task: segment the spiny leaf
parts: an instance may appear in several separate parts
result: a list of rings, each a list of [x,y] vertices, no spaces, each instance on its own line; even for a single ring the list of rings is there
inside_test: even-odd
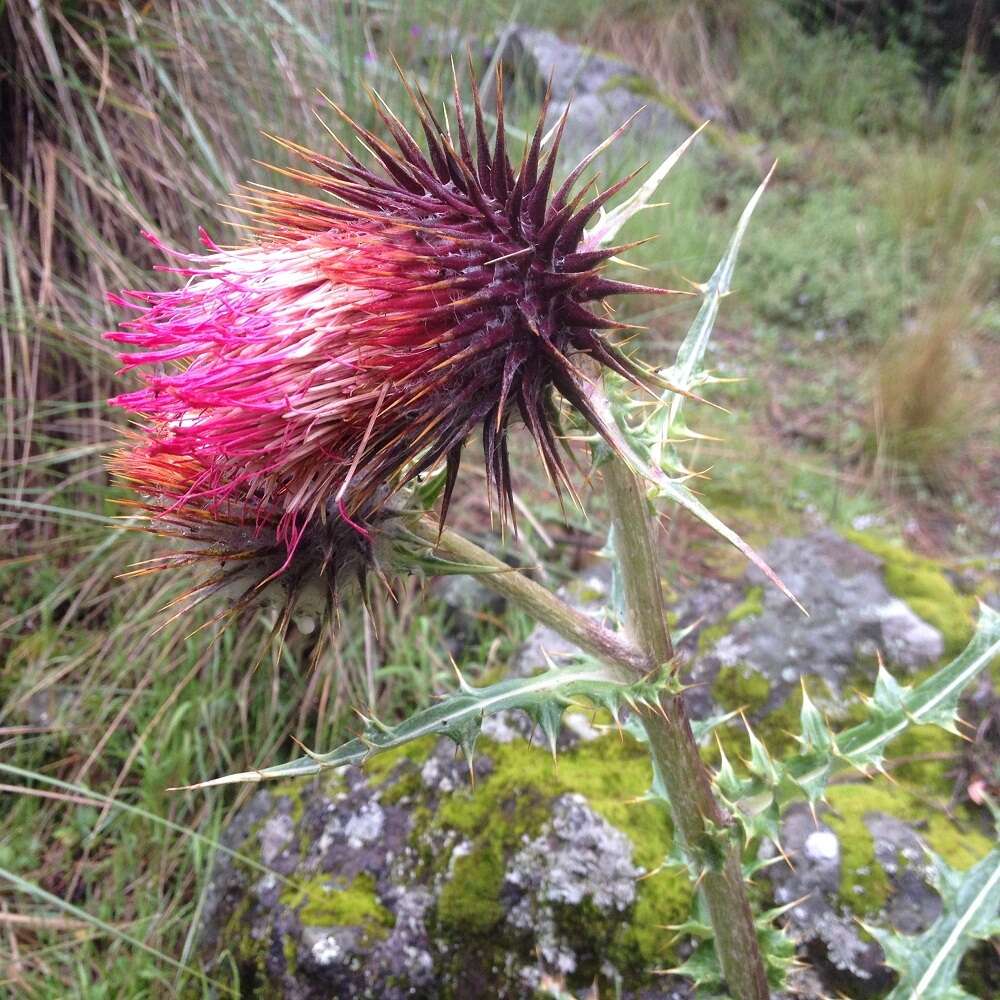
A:
[[[670,476],[652,457],[652,450],[655,444],[641,428],[637,429],[628,425],[621,408],[616,408],[595,385],[578,379],[576,387],[580,398],[592,412],[594,421],[600,424],[605,440],[636,474],[648,482],[650,499],[667,498],[679,504],[728,541],[765,574],[768,579],[804,612],[805,610],[787,587],[754,549],[705,506],[687,486],[683,479]],[[613,383],[607,378],[606,385]]]
[[[714,779],[716,786],[725,799],[735,802],[740,796],[743,789],[743,784],[735,772],[720,741],[719,745],[720,763],[716,771]]]
[[[966,951],[978,940],[984,940],[997,931],[996,921],[1000,907],[1000,848],[996,848],[973,868],[964,872],[954,870],[935,854],[928,852],[934,866],[935,882],[942,899],[942,914],[924,934],[911,936],[873,927],[866,927],[884,949],[886,964],[899,971],[900,981],[886,1000],[974,1000],[956,983],[959,965]]]
[[[585,232],[581,245],[581,250],[596,250],[610,243],[629,219],[645,208],[658,187],[708,123],[706,121],[686,139],[677,149],[673,151],[643,184],[630,196],[608,213],[602,208],[594,225]]]
[[[728,247],[708,283],[702,287],[704,302],[680,348],[675,364],[663,380],[667,391],[652,404],[634,401],[624,389],[625,381],[609,373],[605,379],[606,395],[578,376],[573,376],[579,397],[585,404],[590,422],[599,429],[604,440],[637,474],[648,482],[651,499],[664,498],[678,503],[727,540],[763,572],[768,579],[801,608],[795,597],[756,551],[706,507],[685,484],[692,475],[683,465],[672,444],[677,435],[681,397],[691,394],[689,388],[707,380],[700,367],[719,309],[720,300],[729,290],[739,248],[754,210],[773,172],[773,167],[747,204]],[[638,422],[629,419],[634,409],[643,411]]]
[[[738,709],[701,720],[692,720],[691,726],[696,742],[703,745],[715,730],[740,714]]]
[[[704,745],[714,730],[739,715],[739,711],[733,711],[701,720],[695,720],[690,723],[696,743]],[[649,801],[660,801],[670,807],[670,799],[661,774],[657,771],[654,759],[653,776],[650,788],[644,798]],[[621,725],[621,729],[626,732],[639,743],[648,743],[648,733],[640,721],[633,716],[629,716],[627,720]],[[674,837],[672,852],[675,856],[668,859],[667,864],[686,864],[686,860],[678,851],[679,837]]]
[[[867,772],[881,767],[886,746],[910,726],[932,723],[953,732],[958,701],[966,685],[1000,653],[1000,613],[983,605],[975,635],[960,656],[915,687],[901,686],[886,670],[880,669],[873,698],[868,699],[870,719],[835,736],[814,704],[804,692],[801,714],[802,734],[798,739],[803,751],[782,761],[775,760],[748,727],[750,754],[747,777],[739,776],[724,753],[714,779],[716,790],[741,827],[748,842],[763,835],[777,841],[782,810],[788,803],[803,796],[812,804],[822,800],[832,775],[851,767]]]
[[[911,725],[933,724],[954,733],[959,699],[967,684],[1000,653],[1000,613],[982,604],[976,631],[968,646],[956,659],[914,688],[900,685],[884,669],[880,669],[874,697],[871,703],[871,719],[837,736],[835,752],[850,764],[857,767],[876,766],[881,763],[883,751],[887,744]]]
[[[700,384],[701,365],[719,312],[721,300],[730,290],[738,252],[753,213],[776,168],[775,162],[744,208],[726,251],[709,280],[702,288],[703,303],[678,351],[674,365],[663,373],[667,380],[689,392]],[[663,429],[669,438],[684,401],[685,396],[671,393],[669,399],[664,398],[668,405],[668,416]]]
[[[590,660],[525,678],[511,678],[492,685],[477,688],[463,682],[458,690],[434,705],[417,711],[395,727],[363,717],[364,729],[360,735],[324,755],[306,750],[306,756],[272,767],[224,776],[184,787],[200,788],[232,783],[260,782],[312,775],[327,769],[362,763],[372,756],[431,735],[450,737],[470,758],[484,717],[508,710],[523,710],[540,724],[550,744],[554,746],[556,727],[563,711],[574,698],[584,697],[616,711],[629,702],[649,702],[676,683],[669,670],[631,685],[610,669]]]
[[[748,723],[746,727],[751,751],[751,755],[748,765],[750,772],[759,778],[766,784],[772,786],[776,785],[780,779],[780,773],[779,766],[765,746],[756,735]]]
[[[526,710],[534,724],[538,726],[545,738],[548,746],[555,757],[557,749],[557,742],[564,706],[563,704],[557,704],[552,701],[543,701],[536,705],[530,706]]]
[[[722,990],[724,980],[713,940],[713,934],[703,902],[699,896],[693,917],[682,924],[672,928],[678,935],[690,935],[701,941],[684,963],[668,971],[672,974],[685,976],[693,980],[699,998],[727,996]],[[795,944],[781,928],[774,925],[774,921],[784,907],[758,914],[755,918],[757,937],[765,963],[768,982],[772,988],[779,990],[785,985],[787,974],[795,959]]]
[[[802,705],[800,713],[800,722],[801,734],[798,738],[801,745],[808,751],[828,752],[833,746],[833,733],[822,714],[816,707],[810,698],[803,682],[802,687]]]

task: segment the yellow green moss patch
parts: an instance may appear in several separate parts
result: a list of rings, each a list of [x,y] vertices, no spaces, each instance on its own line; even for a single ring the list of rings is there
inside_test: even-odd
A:
[[[454,933],[486,935],[503,919],[504,911],[499,899],[505,870],[504,847],[493,838],[487,838],[486,842],[476,846],[471,853],[456,859],[449,881],[443,886],[437,905],[437,919],[444,928]]]
[[[761,586],[753,586],[748,589],[743,600],[729,611],[723,620],[702,630],[699,635],[698,647],[700,654],[709,651],[718,641],[732,630],[732,626],[740,621],[752,616],[761,614],[764,607],[764,592]]]
[[[286,963],[286,972],[290,975],[295,975],[297,970],[298,960],[297,946],[292,936],[285,934],[282,939],[282,948]]]
[[[952,819],[928,802],[926,795],[913,792],[899,785],[891,785],[883,780],[856,784],[832,785],[827,793],[827,800],[836,812],[823,817],[841,838],[841,850],[845,849],[845,840],[853,836],[863,840],[864,815],[870,812],[880,812],[909,822],[930,849],[945,858],[952,867],[962,869],[970,868],[988,854],[993,845],[979,830],[964,807],[956,808]],[[868,862],[859,855],[857,859],[862,865]],[[850,877],[845,863],[845,877]],[[849,895],[845,902],[852,902]]]
[[[866,532],[848,531],[845,536],[881,559],[884,565],[884,577],[887,588],[909,606],[916,614],[939,630],[944,638],[946,656],[955,656],[966,646],[973,634],[977,600],[973,597],[960,594],[946,576],[940,564],[880,537]]]
[[[755,713],[765,706],[769,698],[771,686],[767,678],[758,672],[740,666],[722,667],[712,685],[711,691],[714,699],[723,708],[728,711],[744,708],[751,713]]]
[[[480,751],[492,761],[493,771],[473,789],[460,789],[445,796],[417,839],[426,839],[430,830],[455,830],[468,840],[467,852],[455,859],[449,879],[442,888],[436,913],[440,928],[453,934],[487,936],[504,916],[499,897],[508,858],[539,831],[551,814],[551,801],[561,795],[573,792],[583,795],[592,809],[631,840],[635,862],[650,872],[661,865],[670,848],[672,832],[667,808],[661,803],[643,800],[652,779],[647,751],[630,737],[607,736],[561,753],[555,763],[548,751],[517,741],[503,745],[484,741]],[[635,908],[627,923],[616,927],[617,919],[584,907],[572,917],[593,925],[581,929],[582,940],[605,941],[608,955],[622,967],[646,968],[670,954],[667,944],[671,935],[662,927],[682,922],[690,911],[692,892],[686,873],[673,868],[638,882]]]
[[[328,875],[319,875],[308,881],[292,885],[281,894],[281,903],[297,911],[303,926],[347,926],[360,927],[368,939],[383,939],[395,922],[395,916],[378,902],[374,877],[362,872],[347,886],[341,887]]]
[[[411,761],[419,765],[425,761],[429,752],[433,748],[435,738],[428,737],[408,743],[393,749],[375,754],[366,760],[363,765],[365,776],[371,784],[377,785],[382,783],[395,772],[398,765],[405,761]]]
[[[841,852],[840,899],[854,914],[861,916],[874,915],[883,909],[891,893],[891,883],[885,870],[876,862],[873,838],[864,821],[865,810],[850,810],[839,814],[826,814],[823,818],[838,836]]]
[[[892,773],[895,778],[913,787],[922,789],[943,799],[947,799],[952,792],[953,780],[948,774],[955,768],[961,748],[961,740],[936,725],[910,726],[891,743],[891,759],[906,761],[893,768]]]
[[[302,800],[303,791],[309,786],[299,779],[292,779],[275,784],[269,790],[274,800],[285,798],[291,802],[292,807],[290,815],[297,827],[302,819],[304,808]],[[331,781],[337,781],[339,776],[333,775]]]
[[[764,609],[764,590],[762,586],[752,586],[748,590],[743,600],[728,612],[725,620],[730,623],[735,623],[748,617],[761,614]]]
[[[909,822],[929,848],[947,859],[950,866],[964,870],[975,864],[990,851],[992,844],[972,823],[964,810],[958,809],[953,820],[929,804],[924,796],[901,785],[888,786],[883,782],[833,785],[828,789],[827,799],[833,810],[823,818],[839,836],[842,854],[841,900],[856,913],[874,913],[883,906],[888,894],[888,880],[883,870],[875,863],[873,841],[864,822],[865,815],[871,812],[880,812]],[[862,892],[855,891],[854,886],[860,886]]]

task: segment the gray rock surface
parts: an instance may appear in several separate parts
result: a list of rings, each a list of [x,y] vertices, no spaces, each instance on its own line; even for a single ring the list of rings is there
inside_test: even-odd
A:
[[[828,970],[828,981],[848,990],[850,996],[865,996],[879,992],[891,984],[893,978],[884,965],[881,947],[863,935],[853,914],[838,899],[842,881],[840,845],[836,834],[803,804],[788,809],[781,825],[781,846],[788,863],[778,860],[766,870],[773,885],[777,905],[794,904],[787,914],[786,929],[818,965]],[[883,813],[871,812],[863,818],[874,842],[874,862],[884,871],[890,890],[885,911],[877,917],[878,922],[908,934],[920,934],[941,915],[941,899],[928,882],[932,876],[925,849],[917,833],[907,823]],[[776,857],[776,849],[771,844],[762,849],[765,856]]]
[[[575,792],[546,791],[540,805],[538,785],[519,788],[509,772],[503,772],[513,791],[479,827],[462,829],[438,823],[435,816],[469,788],[467,768],[447,741],[373,774],[353,767],[331,778],[259,791],[228,829],[223,842],[265,869],[221,856],[206,899],[201,940],[211,974],[224,976],[229,952],[245,985],[294,1000],[328,997],[532,997],[542,986],[584,994],[595,974],[611,984],[619,971],[604,957],[636,911],[643,871],[634,859],[632,842]],[[710,682],[723,666],[739,665],[768,677],[772,690],[762,715],[782,704],[801,674],[823,677],[832,692],[847,692],[850,673],[879,653],[898,671],[939,660],[944,648],[939,634],[887,591],[879,559],[827,530],[803,538],[778,540],[767,551],[767,559],[812,612],[807,620],[772,588],[762,588],[759,612],[725,621],[762,578],[750,571],[741,582],[713,582],[689,591],[675,608],[681,625],[702,622],[681,646],[697,679],[705,681],[685,695],[695,716],[716,712]],[[781,846],[793,867],[779,860],[767,869],[777,904],[794,903],[785,920],[813,969],[797,972],[789,997],[801,1000],[841,991],[860,998],[889,984],[877,944],[865,940],[842,896],[842,846],[833,830],[804,807],[791,807],[784,816]],[[941,903],[928,885],[919,838],[910,826],[891,816],[871,812],[863,818],[873,837],[875,857],[892,887],[879,921],[916,934],[935,919]],[[542,809],[521,833],[497,841],[496,878],[481,890],[483,904],[496,910],[487,931],[456,927],[446,912],[449,895],[477,883],[465,860],[483,849],[483,831],[491,825],[515,830],[522,809]],[[516,711],[487,719],[483,750],[474,767],[479,796],[497,770],[490,746],[507,751],[531,738],[531,724]],[[600,618],[613,598],[610,566],[602,563],[562,589],[563,597],[585,612]],[[567,659],[573,648],[548,629],[536,628],[511,666],[511,673],[526,675]],[[691,995],[685,984],[666,979],[633,987],[627,979],[622,996],[650,1000]],[[563,728],[560,746],[580,750],[602,734],[577,712]],[[474,607],[479,597],[463,592],[452,596],[455,612]],[[711,643],[698,643],[701,630],[724,623]]]
[[[579,45],[563,41],[553,32],[516,24],[500,37],[499,53],[512,77],[508,84],[516,92],[519,88],[538,101],[543,95],[550,76],[552,80],[552,100],[549,119],[554,122],[571,101],[573,109],[563,139],[563,148],[570,159],[588,154],[637,111],[644,109],[629,130],[629,140],[652,154],[664,157],[691,135],[692,128],[658,99],[646,79],[627,63]]]
[[[881,964],[882,955],[877,945],[863,942],[852,917],[839,911],[835,903],[841,877],[840,846],[835,833],[823,823],[817,823],[808,807],[796,805],[789,809],[782,822],[781,847],[789,863],[779,860],[766,869],[774,887],[776,905],[796,904],[787,913],[786,929],[799,944],[821,943],[825,962],[841,973],[846,973],[868,988],[884,986],[889,980]],[[764,853],[773,856],[776,852],[765,849]]]
[[[551,820],[542,831],[511,859],[505,871],[503,893],[514,900],[505,918],[512,927],[535,936],[537,948],[547,967],[564,974],[576,972],[577,962],[573,940],[567,940],[558,927],[557,907],[589,905],[606,912],[625,912],[635,900],[635,881],[643,872],[632,863],[632,845],[625,836],[592,811],[581,795],[566,795],[556,800]]]
[[[807,618],[753,567],[746,572],[746,584],[762,587],[762,611],[734,623],[731,628],[698,658],[694,680],[709,683],[721,667],[737,666],[765,677],[771,682],[771,698],[764,712],[782,704],[802,677],[821,677],[834,695],[839,694],[862,665],[870,674],[879,654],[890,669],[906,672],[933,664],[945,654],[942,633],[918,617],[907,605],[889,592],[884,580],[881,560],[828,528],[800,538],[778,539],[765,550],[764,558],[810,613]],[[696,617],[686,605],[680,608],[682,624]],[[694,596],[696,607],[707,602]],[[701,589],[716,590],[711,584]]]
[[[928,862],[925,847],[916,832],[906,823],[892,816],[877,812],[871,812],[865,816],[865,823],[873,838],[876,862],[884,869],[889,878],[892,889],[886,913],[889,924],[903,934],[921,934],[940,916],[942,907],[940,897],[930,884],[934,869]]]
[[[465,883],[476,878],[462,863],[481,848],[478,830],[461,832],[446,825],[420,826],[444,801],[469,795],[467,770],[449,741],[443,741],[420,762],[404,758],[386,775],[371,778],[355,767],[321,780],[261,789],[239,814],[222,839],[239,857],[218,856],[202,917],[202,948],[210,974],[225,978],[234,963],[243,995],[279,996],[292,1000],[329,998],[480,997],[531,998],[543,984],[589,984],[597,973],[612,982],[619,973],[605,954],[632,916],[644,870],[635,863],[631,840],[594,811],[582,794],[564,793],[531,807],[545,812],[513,843],[502,840],[498,888],[481,897]],[[456,888],[474,904],[499,907],[489,927],[457,926],[447,912],[448,896]],[[688,998],[688,987],[668,977],[658,984],[624,992],[625,997],[659,1000]],[[500,813],[487,821],[502,826],[538,792],[528,785],[501,802]],[[482,789],[495,771],[487,749],[476,761],[476,782]]]

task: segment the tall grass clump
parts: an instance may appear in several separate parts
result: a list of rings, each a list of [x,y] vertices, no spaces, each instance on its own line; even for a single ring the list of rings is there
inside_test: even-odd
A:
[[[961,487],[959,469],[968,458],[968,444],[980,434],[997,399],[987,373],[995,364],[995,349],[974,339],[980,318],[975,300],[962,291],[925,303],[903,331],[887,341],[876,363],[874,379],[874,423],[877,468],[893,482],[901,485],[922,483],[944,493]]]
[[[153,553],[148,537],[109,530],[122,524],[121,489],[109,484],[104,462],[123,424],[106,409],[120,363],[100,334],[121,319],[106,294],[142,285],[159,256],[142,231],[180,245],[206,221],[234,227],[214,234],[226,243],[238,239],[246,216],[230,206],[238,185],[274,177],[254,160],[286,165],[285,153],[262,130],[322,145],[330,137],[315,113],[329,107],[317,88],[363,123],[377,119],[364,85],[398,97],[399,83],[387,51],[417,68],[430,91],[450,78],[449,52],[430,28],[466,33],[509,16],[496,4],[372,3],[350,13],[344,4],[214,2],[169,5],[10,3],[0,7],[0,625],[0,739],[5,747],[0,835],[0,868],[18,880],[4,882],[2,906],[17,913],[16,954],[4,954],[0,993],[14,995],[165,996],[204,978],[193,958],[194,929],[218,832],[242,799],[239,795],[209,804],[164,795],[164,789],[190,766],[219,770],[264,763],[289,736],[322,743],[341,737],[350,707],[362,703],[391,716],[398,704],[427,696],[448,665],[449,628],[443,608],[424,616],[416,582],[394,589],[394,600],[372,598],[373,623],[345,608],[345,627],[323,661],[305,670],[306,636],[293,634],[276,656],[268,644],[274,620],[261,613],[238,636],[209,627],[195,640],[186,636],[212,616],[205,612],[154,630],[150,618],[184,591],[180,580],[119,577]],[[490,665],[517,645],[525,626],[515,615],[482,642],[475,624],[467,656]]]
[[[922,293],[881,350],[875,367],[874,423],[880,465],[896,481],[906,481],[908,472],[916,472],[917,481],[945,491],[956,482],[955,468],[969,454],[966,445],[977,434],[997,396],[988,373],[995,368],[996,321],[992,305],[1000,288],[1000,251],[995,234],[999,205],[990,137],[995,134],[1000,111],[996,87],[982,85],[978,63],[969,56],[941,94],[922,138],[899,142],[870,155],[866,189],[883,208],[885,222],[910,273],[920,275]]]

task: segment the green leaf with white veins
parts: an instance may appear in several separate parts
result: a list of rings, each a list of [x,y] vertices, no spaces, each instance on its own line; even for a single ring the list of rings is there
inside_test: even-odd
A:
[[[428,736],[449,736],[470,759],[484,718],[502,711],[521,709],[540,727],[553,750],[562,711],[580,697],[608,710],[616,721],[624,708],[656,710],[661,692],[676,692],[676,680],[667,668],[655,676],[628,684],[612,669],[590,660],[525,678],[513,678],[480,688],[470,685],[459,675],[460,688],[434,705],[414,712],[410,717],[393,726],[362,716],[364,727],[360,735],[323,755],[306,750],[306,756],[272,767],[224,776],[183,787],[200,788],[233,783],[249,783],[313,775],[325,770],[363,763],[371,757]]]
[[[746,205],[725,253],[707,283],[701,287],[703,303],[678,351],[674,365],[662,373],[666,379],[683,390],[691,391],[712,378],[703,372],[702,363],[719,312],[721,300],[730,290],[738,252],[753,213],[776,167],[775,163]],[[668,413],[663,430],[669,438],[684,402],[685,396],[670,392],[666,398]]]
[[[968,646],[955,660],[914,688],[901,685],[880,667],[873,698],[867,702],[871,719],[835,737],[836,754],[852,765],[861,768],[880,765],[886,745],[911,725],[934,724],[953,733],[957,732],[955,724],[959,699],[967,684],[1000,653],[1000,613],[982,604],[976,631]]]
[[[884,949],[887,964],[899,972],[900,981],[886,1000],[976,1000],[958,985],[957,978],[960,963],[966,951],[978,940],[986,940],[1000,931],[997,920],[1000,913],[1000,846],[966,872],[954,870],[939,857],[928,851],[934,866],[934,882],[942,900],[942,914],[924,934],[910,936],[871,927],[866,927]]]
[[[973,679],[1000,655],[1000,613],[983,605],[974,636],[967,647],[951,662],[914,687],[900,685],[886,670],[880,670],[873,697],[866,699],[869,719],[839,734],[834,734],[805,691],[801,712],[800,752],[781,760],[773,758],[748,726],[749,753],[744,776],[736,773],[724,752],[714,778],[717,793],[736,818],[747,843],[765,835],[777,841],[782,811],[791,802],[805,797],[811,803],[822,801],[832,776],[851,767],[870,773],[881,767],[887,746],[910,726],[934,724],[954,733],[959,697]]]

